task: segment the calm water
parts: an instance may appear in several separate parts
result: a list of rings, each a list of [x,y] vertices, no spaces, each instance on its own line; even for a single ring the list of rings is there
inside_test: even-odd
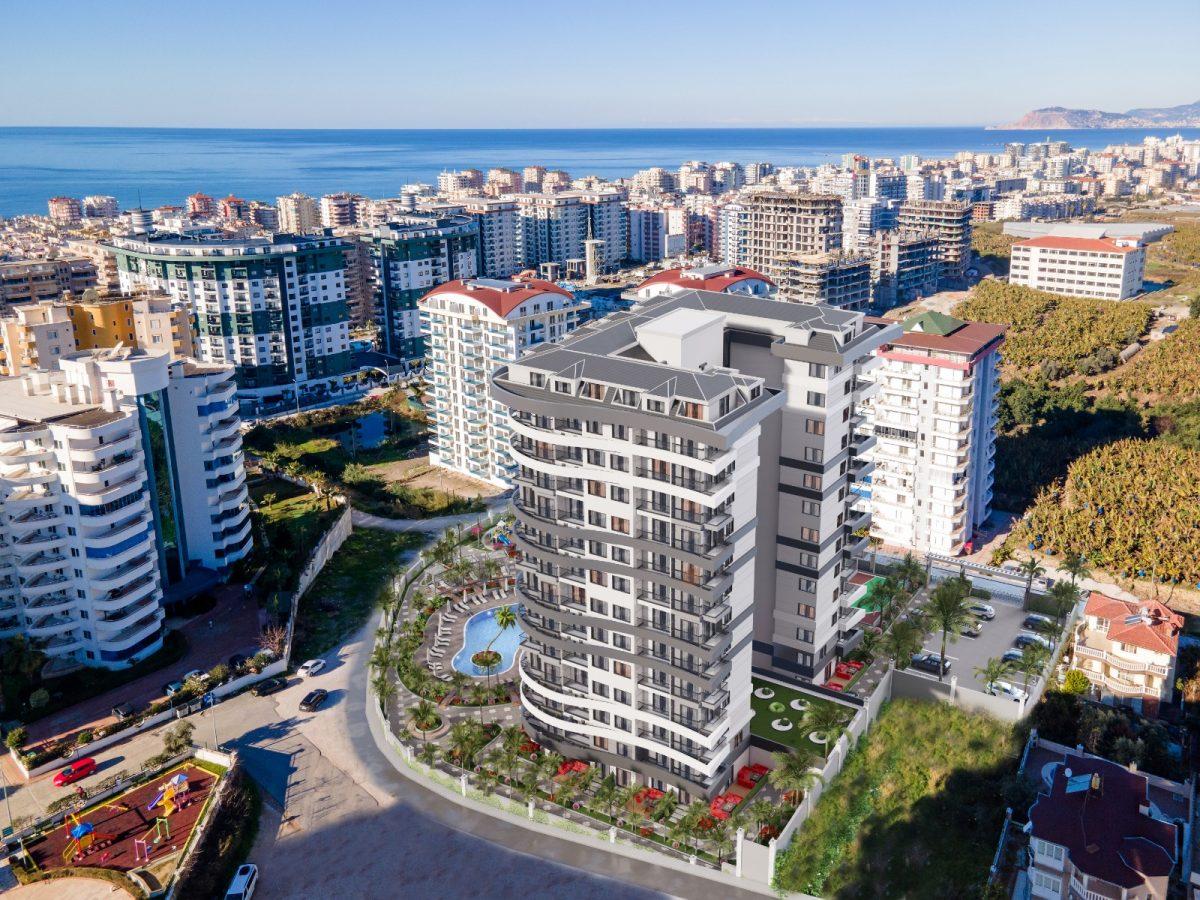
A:
[[[471,658],[474,653],[486,649],[489,642],[494,640],[490,648],[499,653],[502,659],[490,674],[495,675],[508,671],[514,663],[521,642],[525,633],[519,624],[501,631],[495,620],[495,608],[474,615],[467,623],[464,634],[464,645],[452,659],[452,668],[470,675],[481,676],[488,674],[486,670],[476,665]],[[522,609],[519,605],[514,607],[514,612]]]
[[[46,212],[46,199],[55,195],[111,194],[124,206],[181,204],[188,194],[200,190],[218,197],[231,193],[250,199],[270,200],[297,189],[315,196],[344,189],[374,197],[395,196],[402,184],[418,181],[433,183],[442,169],[501,166],[515,168],[536,164],[565,169],[575,175],[622,176],[652,165],[671,167],[690,159],[772,162],[781,165],[812,165],[837,159],[846,152],[895,157],[910,153],[941,158],[961,150],[996,151],[1006,142],[1043,140],[1048,133],[947,127],[939,128],[702,129],[508,130],[252,130],[79,128],[0,128],[0,215]],[[1049,132],[1050,137],[1090,148],[1141,140],[1146,134],[1200,136],[1200,129],[1113,129]]]

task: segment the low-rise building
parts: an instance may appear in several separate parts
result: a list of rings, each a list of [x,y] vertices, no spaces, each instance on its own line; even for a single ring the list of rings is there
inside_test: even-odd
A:
[[[78,198],[62,196],[52,197],[48,202],[48,212],[50,220],[58,225],[69,226],[81,223],[83,213],[82,206]]]
[[[507,408],[492,399],[491,374],[545,342],[560,339],[578,325],[584,304],[575,300],[572,293],[551,283],[537,280],[468,279],[449,282],[428,292],[420,303],[422,326],[430,358],[428,369],[430,377],[429,409],[433,423],[429,462],[504,488],[510,487],[513,465],[510,452]]]
[[[21,304],[10,308],[0,320],[0,374],[11,376],[39,369],[51,370],[58,369],[62,358],[76,349],[75,337],[69,313],[63,305],[53,300],[43,300],[38,302]]]
[[[27,259],[0,263],[0,304],[16,304],[56,299],[66,292],[81,293],[85,290],[97,286],[97,267],[91,259],[80,257],[51,259]]]
[[[1093,297],[1102,299],[1123,300],[1141,293],[1145,267],[1145,246],[1135,238],[1086,238],[1045,235],[1013,244],[1010,269],[1010,283],[1065,295]]]
[[[1170,703],[1174,693],[1177,653],[1184,618],[1156,600],[1130,601],[1111,597],[1093,590],[1088,596],[1083,617],[1076,628],[1071,667],[1084,673],[1104,702],[1127,705],[1147,714],[1156,714],[1160,704]]]
[[[633,292],[638,299],[646,299],[665,294],[698,290],[761,297],[768,297],[776,290],[774,282],[757,272],[743,266],[719,264],[710,264],[691,268],[675,268],[666,270],[648,278],[635,288]]]

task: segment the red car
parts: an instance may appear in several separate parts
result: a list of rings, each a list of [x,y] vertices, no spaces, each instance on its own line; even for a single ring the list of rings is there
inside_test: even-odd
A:
[[[55,774],[53,781],[54,786],[59,787],[67,785],[90,775],[96,771],[96,761],[90,757],[84,757],[74,762],[66,768]]]

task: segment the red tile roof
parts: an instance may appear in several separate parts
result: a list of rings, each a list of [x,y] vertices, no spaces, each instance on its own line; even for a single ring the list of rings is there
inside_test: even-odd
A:
[[[1007,326],[978,323],[966,323],[964,326],[947,335],[910,331],[890,342],[891,346],[899,348],[911,348],[958,354],[974,357],[1003,338]]]
[[[1178,636],[1183,626],[1183,618],[1158,601],[1151,600],[1125,601],[1093,591],[1089,594],[1084,613],[1109,620],[1107,636],[1109,640],[1122,642],[1153,651],[1176,656],[1178,647]],[[1126,624],[1126,617],[1141,616],[1143,613],[1148,620]]]
[[[1067,848],[1072,864],[1085,874],[1127,889],[1143,885],[1147,879],[1167,876],[1173,868],[1176,839],[1176,826],[1141,813],[1141,807],[1149,805],[1147,778],[1104,759],[1069,755],[1055,771],[1049,792],[1040,793],[1029,814],[1032,836]],[[1099,774],[1099,789],[1066,794],[1068,768],[1073,776]]]
[[[742,281],[755,279],[760,280],[771,286],[775,286],[773,281],[760,273],[741,266],[732,266],[722,272],[707,278],[702,278],[689,274],[692,270],[677,268],[666,270],[649,278],[639,285],[638,289],[656,284],[677,284],[691,289],[719,292],[725,291],[732,285]]]
[[[515,289],[508,290],[490,286],[486,280],[462,279],[448,282],[431,290],[422,297],[421,303],[433,296],[450,293],[461,295],[481,302],[500,317],[506,317],[523,302],[544,293],[555,293],[569,298],[573,296],[569,291],[550,282],[537,279],[514,279],[513,283],[520,286]]]
[[[1135,245],[1125,246],[1118,246],[1114,239],[1084,238],[1046,235],[1018,242],[1013,247],[1023,247],[1115,253],[1133,253],[1139,248]]]

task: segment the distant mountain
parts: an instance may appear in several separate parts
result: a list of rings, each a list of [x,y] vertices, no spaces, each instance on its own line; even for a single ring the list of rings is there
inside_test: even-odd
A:
[[[999,130],[1037,130],[1142,127],[1200,127],[1200,101],[1193,103],[1164,108],[1142,108],[1132,109],[1124,113],[1115,113],[1092,109],[1070,109],[1062,107],[1050,107],[1033,110],[1014,123],[994,127]]]

